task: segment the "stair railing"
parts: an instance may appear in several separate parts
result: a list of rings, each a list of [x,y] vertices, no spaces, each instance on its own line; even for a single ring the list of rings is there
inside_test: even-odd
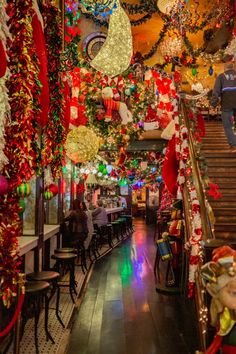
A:
[[[214,238],[213,228],[215,226],[211,225],[209,213],[206,204],[206,197],[204,187],[204,183],[202,179],[199,166],[196,157],[196,153],[194,144],[194,140],[188,116],[187,117],[185,106],[182,99],[180,102],[180,108],[183,119],[183,124],[187,127],[188,131],[189,141],[189,146],[190,160],[192,168],[192,176],[195,187],[200,205],[200,212],[202,224],[202,228],[203,238],[204,243],[209,242],[209,240]],[[185,185],[185,196],[187,192],[187,187]]]

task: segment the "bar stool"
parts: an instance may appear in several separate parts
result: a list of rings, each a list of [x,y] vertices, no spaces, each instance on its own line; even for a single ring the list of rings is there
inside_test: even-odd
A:
[[[97,232],[94,232],[92,235],[92,237],[89,247],[95,259],[95,260],[99,257],[100,257],[99,249],[99,245],[98,236]]]
[[[126,218],[128,226],[128,229],[130,233],[134,231],[133,226],[133,222],[132,222],[133,220],[132,215],[122,215],[123,218]]]
[[[47,281],[28,281],[25,285],[25,298],[21,314],[22,318],[21,339],[22,339],[24,331],[25,326],[28,319],[34,317],[35,322],[34,329],[35,346],[36,350],[36,354],[39,354],[38,337],[38,325],[41,307],[43,300],[45,301],[45,319],[44,323],[46,338],[51,340],[53,344],[55,343],[51,335],[48,330],[48,315],[49,303],[50,299],[47,295],[50,285]]]
[[[60,281],[57,286],[64,287],[68,287],[69,289],[71,298],[73,303],[75,303],[75,301],[73,297],[73,291],[77,297],[77,293],[76,288],[77,284],[75,280],[75,259],[77,258],[77,254],[76,253],[62,252],[58,252],[50,257],[56,261],[55,268],[56,270],[61,276],[65,274],[64,272],[67,270],[69,271],[69,282],[68,284],[64,284]]]
[[[51,293],[49,298],[49,302],[50,301],[55,293],[56,291],[56,317],[64,329],[65,327],[61,318],[59,314],[60,310],[59,311],[60,293],[60,288],[58,285],[58,280],[60,275],[58,272],[52,271],[39,271],[41,272],[36,272],[28,274],[27,276],[27,280],[36,281],[44,281],[48,282],[51,286],[50,285]]]
[[[109,247],[112,248],[113,248],[112,239],[112,234],[111,230],[112,226],[111,224],[106,224],[108,225],[104,225],[100,226],[99,230],[100,238],[100,242],[101,244],[104,239],[107,244],[108,242]]]
[[[55,249],[54,253],[73,253],[77,254],[78,259],[80,259],[80,263],[78,264],[74,264],[77,266],[81,266],[82,271],[85,275],[85,270],[87,270],[86,257],[86,251],[83,245],[79,243],[77,243],[76,245],[76,249],[74,246],[74,248],[70,247],[66,247]]]
[[[118,221],[115,221],[111,222],[113,233],[113,234],[116,238],[118,242],[120,241],[119,234],[119,223]]]

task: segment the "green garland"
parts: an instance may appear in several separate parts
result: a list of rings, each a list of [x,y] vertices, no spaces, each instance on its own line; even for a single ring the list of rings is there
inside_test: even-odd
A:
[[[92,14],[88,13],[84,13],[83,16],[88,19],[92,20],[97,26],[104,27],[108,28],[108,21],[104,20],[101,20],[97,18]],[[152,16],[153,13],[149,13],[145,15],[144,16],[137,20],[130,20],[131,26],[138,26],[146,22],[153,17]]]

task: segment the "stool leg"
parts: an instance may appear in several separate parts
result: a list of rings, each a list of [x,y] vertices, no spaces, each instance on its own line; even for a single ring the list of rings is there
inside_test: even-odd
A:
[[[53,344],[55,344],[55,343],[51,335],[48,330],[48,323],[49,307],[49,299],[46,293],[45,295],[45,326],[46,340],[50,339]]]
[[[40,307],[36,305],[38,304],[35,304],[35,321],[34,332],[35,342],[36,354],[39,354],[38,339],[38,335],[37,331],[39,319],[40,312],[38,307]],[[37,301],[36,299],[35,301]]]
[[[62,326],[64,329],[65,327],[65,326],[59,314],[59,310],[60,296],[60,288],[61,287],[57,286],[57,290],[56,301],[56,316],[58,320]]]

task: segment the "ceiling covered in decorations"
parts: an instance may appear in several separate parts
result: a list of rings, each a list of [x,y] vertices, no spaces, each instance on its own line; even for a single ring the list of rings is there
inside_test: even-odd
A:
[[[179,57],[183,65],[192,66],[195,62],[200,63],[199,54],[204,49],[205,53],[218,55],[218,50],[224,47],[230,39],[231,32],[231,28],[233,24],[233,6],[230,0],[217,0],[213,1],[203,0],[174,0],[170,1],[162,0],[131,0],[120,2],[131,20],[134,52],[140,52],[143,58],[148,65],[161,64],[168,62],[172,57]],[[93,32],[101,31],[106,33],[109,20],[109,14],[100,14],[88,11],[84,8],[82,0],[81,8],[83,15],[80,27],[81,27],[82,40]],[[171,2],[172,7],[168,7]]]

